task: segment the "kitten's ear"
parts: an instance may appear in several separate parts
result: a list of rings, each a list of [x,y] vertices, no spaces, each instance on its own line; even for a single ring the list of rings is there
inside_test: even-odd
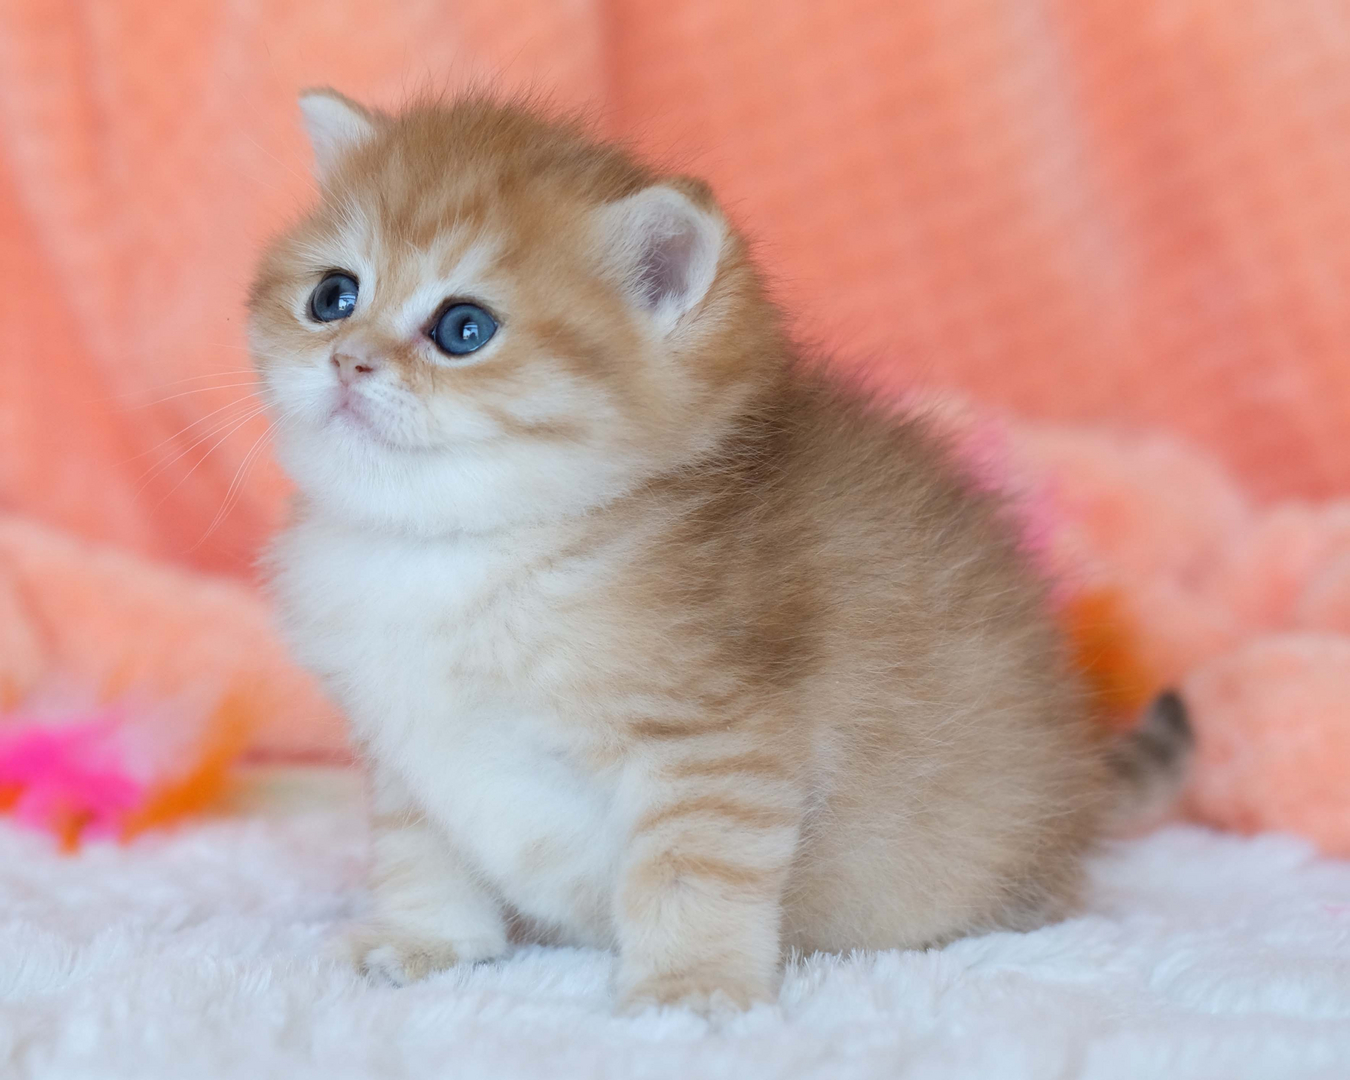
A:
[[[337,164],[348,152],[373,138],[377,132],[377,116],[334,90],[322,88],[301,92],[299,103],[315,158],[315,173],[321,182],[331,175]]]
[[[716,275],[726,228],[720,213],[704,208],[675,186],[655,185],[600,209],[599,226],[607,262],[636,306],[650,313],[662,332],[670,332],[681,317],[704,299]],[[711,202],[699,184],[705,202]]]

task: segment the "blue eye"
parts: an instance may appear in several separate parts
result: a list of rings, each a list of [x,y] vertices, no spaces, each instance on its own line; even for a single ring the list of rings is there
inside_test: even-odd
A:
[[[355,307],[359,289],[357,281],[349,275],[338,273],[332,273],[325,277],[311,294],[309,307],[312,317],[317,321],[326,322],[344,319],[351,315]]]
[[[457,356],[474,352],[489,341],[497,330],[497,324],[491,315],[476,305],[465,303],[457,303],[448,308],[440,317],[430,331],[430,337],[445,354]]]

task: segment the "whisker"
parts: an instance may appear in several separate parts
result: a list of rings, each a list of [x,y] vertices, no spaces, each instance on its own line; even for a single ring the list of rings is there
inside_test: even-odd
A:
[[[204,441],[236,420],[243,419],[243,415],[233,415],[218,420],[205,430],[194,435],[185,446],[180,447],[177,453],[159,462],[159,468],[167,467]],[[256,414],[259,405],[252,403],[246,398],[214,411],[220,412],[243,405],[252,413]],[[198,424],[210,418],[210,414],[193,422],[165,442],[173,442]],[[147,476],[153,474],[157,467],[152,465],[148,471]],[[148,452],[160,449],[157,447]],[[136,457],[144,457],[144,453]]]
[[[146,402],[125,406],[125,411],[130,411],[151,408],[179,398],[210,392],[218,390],[260,386],[257,379],[244,381],[210,385],[182,391]]]
[[[260,142],[246,131],[242,131],[243,136],[274,162],[279,165],[293,177],[300,180],[307,188],[314,183],[313,178],[300,172],[268,149]]]
[[[168,444],[174,442],[193,428],[220,413],[246,403],[257,401],[254,395],[245,395],[202,416],[192,421],[154,446],[119,463],[124,465],[153,453]]]
[[[193,465],[170,491],[165,494],[150,510],[156,509],[184,484],[201,464],[234,433],[254,418],[265,411],[266,406],[260,405],[241,417],[227,420],[223,426],[227,428],[221,436]],[[136,489],[135,495],[139,496],[153,480],[172,464],[183,456],[185,450],[157,469]],[[194,448],[222,429],[218,427],[192,444],[187,450]]]
[[[249,374],[256,375],[256,370],[252,368],[243,368],[202,374],[171,381],[166,383],[143,387],[123,393],[84,399],[89,403],[103,403],[133,397],[147,392],[167,389],[189,383],[210,379],[217,379]]]
[[[203,545],[228,516],[241,497],[248,471],[264,441],[272,434],[275,423],[270,423],[263,433],[255,440],[238,467],[220,507],[205,533],[185,553],[194,552]]]

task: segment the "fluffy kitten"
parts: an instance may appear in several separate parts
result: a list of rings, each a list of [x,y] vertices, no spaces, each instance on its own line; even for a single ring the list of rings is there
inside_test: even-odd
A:
[[[1187,732],[1173,709],[1159,711],[1148,753],[1098,736],[1034,580],[992,501],[971,491],[919,423],[884,420],[798,363],[741,238],[700,181],[657,174],[572,126],[480,99],[380,116],[328,91],[302,97],[323,190],[319,208],[267,251],[251,295],[251,342],[278,425],[278,455],[300,489],[294,519],[271,554],[274,590],[294,649],[344,707],[373,781],[373,918],[355,937],[358,962],[399,982],[506,952],[510,926],[556,941],[618,949],[617,989],[624,1005],[748,1003],[773,996],[784,950],[917,947],[996,927],[1034,928],[1072,908],[1085,852],[1130,790],[1174,770]]]

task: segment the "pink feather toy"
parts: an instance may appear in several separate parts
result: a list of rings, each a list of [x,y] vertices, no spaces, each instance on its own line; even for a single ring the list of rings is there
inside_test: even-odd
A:
[[[251,723],[240,696],[226,696],[213,707],[197,708],[182,704],[139,709],[127,701],[101,705],[85,711],[60,713],[37,709],[9,714],[0,725],[0,811],[9,811],[21,825],[53,833],[64,851],[74,853],[85,839],[113,839],[125,841],[150,828],[162,826],[209,807],[226,792],[231,767],[244,748]]]

